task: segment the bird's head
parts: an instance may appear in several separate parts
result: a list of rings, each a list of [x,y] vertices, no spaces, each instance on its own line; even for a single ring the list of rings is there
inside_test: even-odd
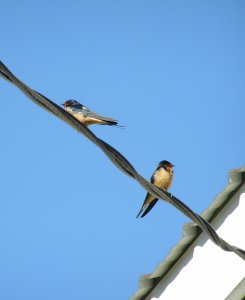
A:
[[[160,167],[158,168],[163,167],[170,171],[173,169],[174,165],[170,162],[166,160],[162,160],[164,161],[159,162],[158,167]]]
[[[66,109],[66,107],[75,106],[73,105],[77,105],[80,103],[75,100],[69,99],[71,100],[68,100],[65,102],[60,105],[63,105]]]

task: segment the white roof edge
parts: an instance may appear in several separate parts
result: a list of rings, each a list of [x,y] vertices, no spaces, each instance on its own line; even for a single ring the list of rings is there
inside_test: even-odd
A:
[[[183,229],[183,237],[176,246],[173,247],[163,261],[160,263],[152,274],[140,277],[139,289],[136,292],[129,300],[143,300],[148,294],[173,266],[182,256],[192,243],[201,233],[198,226],[192,222],[184,224]],[[200,215],[208,221],[211,222],[230,200],[232,196],[240,187],[245,180],[245,167],[244,165],[241,169],[230,170],[228,178],[228,183],[224,190],[216,196],[211,205]]]
[[[226,300],[244,300],[245,298],[245,278],[242,279],[242,280],[225,299]]]

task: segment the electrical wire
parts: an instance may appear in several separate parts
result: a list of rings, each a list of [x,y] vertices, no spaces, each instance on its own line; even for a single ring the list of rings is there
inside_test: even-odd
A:
[[[61,107],[40,93],[32,89],[25,84],[11,73],[9,69],[0,61],[0,74],[4,79],[13,84],[19,89],[31,100],[42,108],[46,110],[62,120],[88,138],[92,142],[100,148],[116,167],[124,173],[137,181],[147,192],[151,193],[154,197],[162,199],[175,207],[199,226],[209,237],[215,244],[225,251],[233,252],[244,260],[245,260],[245,251],[235,246],[231,245],[218,236],[218,235],[210,224],[202,217],[194,212],[185,204],[180,200],[171,194],[157,187],[140,175],[132,165],[120,152],[104,141],[96,136],[93,132],[81,123],[69,113]]]

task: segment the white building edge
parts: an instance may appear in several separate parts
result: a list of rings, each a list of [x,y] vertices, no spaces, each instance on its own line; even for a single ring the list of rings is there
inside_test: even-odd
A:
[[[140,279],[140,287],[130,300],[151,300],[155,299],[168,300],[245,300],[245,262],[238,256],[234,253],[224,251],[209,240],[206,233],[199,230],[198,226],[192,223],[186,223],[183,229],[183,237],[180,241],[170,252],[151,275],[143,276]],[[200,215],[209,221],[220,237],[232,245],[245,249],[245,166],[240,169],[234,170],[229,173],[229,182],[224,191],[219,194],[208,208]]]

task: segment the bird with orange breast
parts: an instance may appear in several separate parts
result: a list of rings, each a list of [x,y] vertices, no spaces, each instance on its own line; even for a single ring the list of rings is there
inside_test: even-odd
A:
[[[162,160],[158,165],[151,178],[151,183],[160,188],[166,190],[164,191],[168,191],[172,183],[174,175],[173,169],[174,165],[168,161],[166,160]],[[154,206],[157,203],[158,199],[149,193],[147,193],[143,204],[137,216],[138,217],[140,216],[141,218],[145,216]]]

